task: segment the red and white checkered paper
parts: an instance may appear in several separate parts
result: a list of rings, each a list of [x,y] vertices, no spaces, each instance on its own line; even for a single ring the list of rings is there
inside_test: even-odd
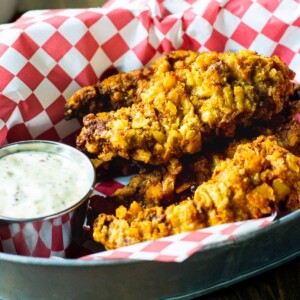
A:
[[[270,216],[270,217],[242,222],[238,222],[229,224],[224,224],[203,229],[191,232],[187,232],[162,238],[152,241],[148,241],[133,245],[119,248],[115,250],[109,250],[85,256],[79,259],[86,260],[110,260],[123,259],[146,260],[166,262],[182,262],[197,251],[208,247],[217,243],[232,240],[239,236],[243,235],[266,226],[272,223],[274,216]]]
[[[44,257],[48,258],[52,256],[61,257],[68,257],[68,248],[71,247],[72,241],[72,228],[71,223],[75,213],[71,212],[63,215],[64,216],[57,217],[51,220],[47,220],[23,223],[15,223],[5,226],[0,226],[0,251],[13,254],[29,256]]]
[[[94,84],[100,79],[116,71],[129,71],[147,64],[162,52],[177,49],[190,49],[198,51],[235,51],[246,48],[269,56],[278,55],[297,73],[296,80],[300,82],[300,0],[275,1],[261,0],[167,0],[163,1],[145,0],[119,0],[107,2],[102,8],[48,10],[30,11],[13,23],[0,26],[0,144],[29,139],[45,139],[62,141],[69,144],[74,144],[76,134],[81,126],[77,120],[65,121],[63,113],[66,100],[82,86]],[[108,195],[115,184],[105,182],[97,186],[97,190]],[[120,178],[113,181],[119,185],[126,184],[128,179]],[[201,249],[203,241],[193,249]],[[168,237],[162,241],[170,241]],[[173,248],[177,249],[174,241]],[[247,222],[248,226],[253,222]]]

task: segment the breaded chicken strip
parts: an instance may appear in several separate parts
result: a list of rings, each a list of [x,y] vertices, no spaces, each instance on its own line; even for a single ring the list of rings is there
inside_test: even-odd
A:
[[[119,189],[112,195],[106,199],[116,205],[123,205],[128,208],[133,200],[139,203],[142,207],[163,206],[178,202],[194,195],[195,188],[204,182],[209,180],[218,161],[227,158],[232,158],[238,145],[252,141],[256,138],[261,135],[269,136],[274,135],[279,146],[283,147],[291,152],[296,156],[300,156],[300,120],[296,117],[300,110],[300,100],[296,101],[294,100],[289,107],[286,107],[281,113],[276,115],[266,122],[255,124],[240,132],[238,132],[234,139],[224,139],[210,145],[205,145],[202,151],[193,155],[185,156],[178,160],[173,158],[167,166],[144,166],[139,170],[138,174],[134,175],[126,186]],[[123,162],[118,162],[118,165],[113,166],[109,169],[119,169]]]
[[[191,156],[185,157],[179,161],[173,160],[177,163],[172,162],[167,166],[157,167],[144,170],[141,171],[130,179],[129,184],[124,187],[119,189],[112,195],[108,198],[112,203],[121,204],[128,208],[133,200],[139,203],[142,207],[165,206],[172,203],[176,203],[188,197],[193,197],[195,188],[204,182],[209,180],[217,163],[221,160],[227,158],[232,158],[238,145],[252,141],[255,137],[253,131],[250,136],[239,139],[238,138],[228,141],[223,146],[220,142],[213,147]],[[269,128],[255,128],[259,133],[263,133],[267,136],[274,135],[279,146],[283,147],[291,152],[296,156],[300,156],[300,124],[298,120],[293,119],[288,122],[273,130]]]
[[[146,85],[152,70],[144,67],[143,69],[137,70],[127,73],[121,72],[115,75],[113,75],[92,86],[87,86],[80,89],[68,100],[65,106],[65,118],[68,119],[77,118],[81,119],[85,115],[89,113],[96,113],[102,111],[116,110],[123,106],[129,106],[137,100],[139,94],[137,90],[142,90],[145,84]]]
[[[195,155],[180,161],[174,160],[167,166],[158,167],[138,173],[130,179],[129,184],[124,187],[119,189],[107,199],[113,203],[123,204],[124,206],[129,207],[133,200],[139,203],[144,207],[161,206],[166,206],[184,199],[193,195],[195,188],[202,183],[210,178],[213,170],[213,163],[206,157],[202,155]]]
[[[93,236],[95,241],[103,244],[106,249],[112,249],[183,232],[196,230],[202,228],[219,224],[257,218],[271,214],[275,207],[284,205],[287,212],[300,208],[299,194],[300,190],[300,159],[278,145],[274,137],[259,137],[255,141],[238,146],[233,158],[220,161],[214,171],[212,178],[197,188],[193,199],[189,198],[177,204],[173,204],[165,208],[158,206],[143,209],[141,205],[134,201],[128,209],[121,205],[116,211],[116,215],[100,214],[94,223]]]
[[[249,129],[257,135],[267,135],[265,136],[275,135],[277,141],[280,146],[288,150],[297,156],[300,156],[300,120],[299,116],[300,112],[300,100],[295,100],[290,102],[288,107],[285,107],[284,111],[277,115],[273,117],[270,121],[258,124]]]
[[[165,55],[160,58],[156,70],[145,85],[136,92],[136,98],[130,106],[120,108],[114,111],[89,114],[83,118],[83,127],[77,139],[77,147],[98,157],[98,165],[111,161],[115,156],[130,159],[153,165],[166,164],[173,158],[178,158],[185,154],[193,154],[201,151],[203,143],[217,137],[233,137],[238,126],[247,127],[255,120],[267,120],[282,110],[288,102],[290,96],[294,93],[293,85],[290,81],[295,74],[277,57],[271,58],[259,55],[255,52],[243,50],[237,53],[218,53],[214,52],[200,53],[189,51],[178,50]]]
[[[190,56],[190,51],[177,51],[173,52],[170,52],[155,59],[151,64],[140,69],[125,73],[124,71],[110,76],[92,86],[87,86],[80,89],[68,100],[65,106],[65,118],[68,119],[77,118],[81,119],[85,115],[89,113],[93,113],[95,114],[104,111],[116,110],[122,107],[127,107],[141,100],[141,93],[149,87],[149,83],[155,81],[157,77],[161,77],[162,67],[172,71],[177,63],[182,61]]]

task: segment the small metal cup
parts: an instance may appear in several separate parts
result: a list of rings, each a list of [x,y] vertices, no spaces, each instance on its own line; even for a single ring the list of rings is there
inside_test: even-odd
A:
[[[95,171],[93,165],[86,155],[72,147],[58,142],[46,141],[39,140],[37,141],[25,141],[6,145],[0,148],[0,159],[5,156],[16,152],[25,151],[45,151],[65,156],[75,163],[79,165],[82,172],[86,172],[90,185],[86,192],[84,197],[82,197],[71,206],[67,207],[63,210],[53,214],[41,217],[33,218],[15,218],[0,216],[0,251],[13,254],[37,257],[49,257],[54,256],[63,257],[67,257],[75,240],[76,236],[80,236],[81,227],[84,222],[87,204],[87,200],[92,192],[95,182]],[[1,204],[1,194],[0,196],[0,206]]]

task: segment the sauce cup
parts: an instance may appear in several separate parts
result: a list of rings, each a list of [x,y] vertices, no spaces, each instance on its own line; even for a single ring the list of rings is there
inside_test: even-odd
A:
[[[8,144],[0,148],[0,251],[13,254],[38,257],[49,257],[54,256],[67,257],[76,240],[79,236],[83,225],[87,207],[87,200],[92,193],[95,182],[95,169],[87,156],[74,148],[63,143],[40,140],[34,140]]]

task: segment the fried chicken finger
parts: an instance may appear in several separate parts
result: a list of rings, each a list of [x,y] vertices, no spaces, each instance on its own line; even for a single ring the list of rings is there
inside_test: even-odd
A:
[[[290,81],[295,74],[277,57],[271,58],[259,55],[255,52],[243,50],[238,53],[217,53],[213,52],[199,53],[188,51],[184,57],[179,50],[174,52],[173,57],[177,54],[185,59],[176,61],[171,70],[169,61],[165,59],[155,74],[155,79],[151,79],[144,89],[139,94],[140,99],[128,107],[123,107],[115,111],[102,112],[85,116],[83,120],[83,127],[77,139],[77,147],[98,157],[100,164],[111,161],[115,157],[120,157],[154,165],[165,164],[173,158],[179,158],[183,155],[196,153],[201,151],[203,143],[219,137],[233,137],[238,126],[246,127],[251,125],[254,120],[268,120],[274,115],[280,113],[287,104],[290,96],[294,93],[293,85]]]
[[[300,190],[300,159],[278,145],[274,137],[259,137],[255,141],[238,146],[233,158],[220,161],[214,171],[212,178],[197,188],[193,199],[189,198],[177,204],[173,204],[165,208],[158,206],[144,209],[140,204],[134,201],[128,209],[121,205],[116,211],[116,215],[100,214],[94,223],[93,236],[95,241],[103,244],[106,249],[112,249],[183,232],[190,231],[214,225],[257,218],[271,214],[275,207],[284,204],[287,210],[291,211],[300,208],[299,196]]]

